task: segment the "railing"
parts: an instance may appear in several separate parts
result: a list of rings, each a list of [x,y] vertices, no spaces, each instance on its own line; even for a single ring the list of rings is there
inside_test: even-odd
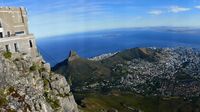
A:
[[[8,41],[21,39],[28,38],[34,38],[34,35],[33,34],[30,34],[26,35],[19,35],[13,36],[11,35],[10,37],[6,37],[0,38],[0,42]]]

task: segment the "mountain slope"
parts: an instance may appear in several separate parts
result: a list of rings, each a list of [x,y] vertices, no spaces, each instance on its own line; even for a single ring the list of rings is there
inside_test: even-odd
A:
[[[85,83],[86,79],[88,83],[96,83],[93,81],[102,80],[107,77],[109,77],[110,73],[110,69],[107,68],[103,66],[100,62],[92,61],[85,59],[79,57],[76,53],[72,51],[69,53],[73,52],[73,54],[74,55],[69,55],[68,59],[60,63],[52,69],[55,70],[59,73],[61,73],[67,77],[67,79],[71,80],[73,84],[72,88],[73,87],[79,86],[79,87],[88,85]]]
[[[180,112],[199,111],[200,109],[199,101],[200,89],[200,53],[197,49],[177,48],[134,48],[132,49],[128,49],[111,55],[106,58],[98,56],[98,58],[88,59],[84,59],[79,56],[75,53],[75,55],[70,55],[68,59],[54,67],[54,71],[58,73],[63,74],[72,82],[72,90],[74,91],[76,100],[81,107],[81,109],[87,112],[93,112],[94,110],[98,112],[103,111],[117,111],[124,112],[133,111],[162,112],[166,112],[171,111],[176,112]]]

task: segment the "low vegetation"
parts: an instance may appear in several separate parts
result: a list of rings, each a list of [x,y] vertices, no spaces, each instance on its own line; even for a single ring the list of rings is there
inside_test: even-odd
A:
[[[12,53],[10,52],[4,52],[3,55],[6,59],[10,59],[12,57]]]
[[[40,67],[39,70],[39,72],[43,72],[47,70],[43,67]]]
[[[0,89],[0,108],[6,105],[8,102],[6,98],[6,95],[4,94],[4,90]]]
[[[36,64],[34,64],[30,67],[30,71],[36,71],[37,69],[37,68]]]
[[[58,99],[51,98],[49,95],[50,93],[49,92],[45,92],[44,95],[47,102],[48,103],[49,103],[52,108],[52,109],[56,110],[60,108],[60,106],[61,108],[60,103]]]
[[[200,106],[199,104],[200,100],[198,97],[196,102],[191,102],[187,101],[182,98],[176,97],[170,97],[164,98],[153,96],[143,96],[132,94],[121,94],[115,93],[111,95],[106,95],[98,94],[94,93],[96,94],[90,94],[86,95],[79,105],[81,105],[80,108],[82,110],[85,112],[102,112],[103,110],[106,111],[113,109],[117,110],[120,112],[133,112],[133,110],[135,110],[134,112],[142,111],[143,112],[193,112],[197,111]]]

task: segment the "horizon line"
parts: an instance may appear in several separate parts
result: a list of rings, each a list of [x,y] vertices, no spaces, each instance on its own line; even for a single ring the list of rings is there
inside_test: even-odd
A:
[[[114,30],[118,30],[122,29],[120,30],[125,29],[132,29],[141,28],[139,29],[146,28],[161,28],[159,27],[168,28],[191,28],[200,29],[200,26],[168,26],[162,25],[164,26],[143,26],[131,27],[127,27],[115,28],[111,28],[99,29],[87,31],[76,32],[70,33],[61,34],[48,36],[36,37],[36,39],[53,38],[51,37],[60,36],[67,36],[80,34],[89,33],[97,32],[106,31]]]

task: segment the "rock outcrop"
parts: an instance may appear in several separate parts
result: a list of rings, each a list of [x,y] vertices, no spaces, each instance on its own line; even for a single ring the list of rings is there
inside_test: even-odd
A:
[[[78,54],[74,51],[70,51],[68,60],[71,61],[75,60],[79,58]]]
[[[78,112],[77,104],[75,102],[73,95],[70,91],[70,87],[66,80],[62,75],[56,74],[50,71],[50,66],[44,62],[42,58],[37,59],[33,60],[33,59],[22,54],[13,55],[8,53],[0,52],[0,112],[8,112],[12,111],[13,112]]]

